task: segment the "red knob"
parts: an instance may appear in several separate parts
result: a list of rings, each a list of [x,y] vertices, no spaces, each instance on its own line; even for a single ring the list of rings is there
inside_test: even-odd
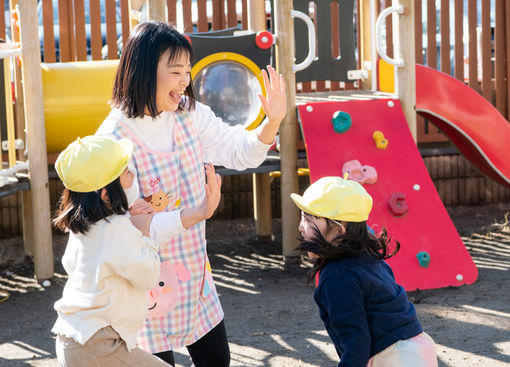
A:
[[[257,32],[255,40],[257,46],[261,49],[267,49],[271,47],[273,43],[273,35],[268,31],[263,30],[265,31],[261,31]]]
[[[182,35],[186,38],[190,45],[192,45],[191,39],[188,35],[183,33]]]

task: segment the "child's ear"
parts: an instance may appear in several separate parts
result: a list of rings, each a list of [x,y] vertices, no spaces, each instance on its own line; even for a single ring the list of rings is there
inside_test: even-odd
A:
[[[341,222],[342,224],[340,227],[340,232],[342,235],[346,233],[346,229],[347,223],[343,222]]]
[[[102,201],[108,203],[109,203],[109,199],[108,194],[106,188],[102,188],[100,195]]]
[[[335,235],[335,237],[339,235],[344,235],[346,232],[346,223],[342,222],[338,222],[339,225],[337,225],[333,227],[336,232]]]

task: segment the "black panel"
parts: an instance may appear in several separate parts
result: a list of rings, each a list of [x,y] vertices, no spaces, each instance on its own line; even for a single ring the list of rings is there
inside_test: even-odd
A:
[[[317,11],[316,22],[318,60],[313,61],[309,67],[296,73],[296,82],[318,80],[347,81],[347,71],[357,69],[355,54],[354,7],[354,0],[315,0],[315,7]],[[301,19],[294,18],[295,32],[296,63],[302,62],[308,53],[308,33],[306,25]],[[339,4],[339,28],[340,50],[340,58],[337,59],[333,58],[331,48],[331,3],[336,2]],[[294,9],[302,12],[309,16],[309,0],[294,0]]]
[[[191,40],[193,49],[195,54],[195,63],[212,54],[222,52],[230,52],[237,53],[246,57],[255,63],[261,70],[271,63],[271,52],[272,48],[263,50],[257,47],[255,43],[256,33],[238,36],[229,35],[225,36],[225,32],[208,32],[206,33],[200,33],[188,34]],[[232,33],[237,29],[228,29],[227,33]]]

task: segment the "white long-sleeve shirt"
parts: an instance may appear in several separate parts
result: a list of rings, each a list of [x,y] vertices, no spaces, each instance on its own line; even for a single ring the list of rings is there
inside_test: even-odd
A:
[[[210,162],[216,165],[220,165],[230,169],[242,170],[259,166],[264,160],[271,145],[264,144],[258,140],[256,131],[247,131],[240,125],[232,127],[216,116],[208,106],[196,101],[195,108],[191,113],[191,119],[194,123],[198,133],[202,147],[203,158],[204,162]],[[154,118],[148,117],[127,119],[120,110],[113,109],[110,116],[105,120],[96,133],[96,135],[107,135],[111,136],[117,120],[116,116],[121,116],[121,120],[140,138],[145,145],[156,151],[163,152],[172,152],[173,148],[175,121],[173,112],[163,112]],[[185,231],[180,216],[180,209],[171,212],[157,213],[153,218],[150,228],[151,237],[160,243],[165,239],[167,240]],[[129,168],[136,176],[136,171],[133,164],[129,164]]]
[[[127,215],[113,215],[94,224],[86,234],[75,234],[71,232],[62,262],[65,270],[69,277],[64,288],[62,298],[55,303],[54,307],[58,314],[57,320],[51,332],[72,338],[83,345],[100,329],[109,325],[117,331],[130,350],[136,346],[136,334],[147,316],[147,291],[157,284],[160,271],[159,246],[151,239],[142,235],[140,231],[133,226]]]
[[[198,133],[202,148],[204,162],[210,162],[218,166],[220,165],[230,169],[242,170],[259,166],[264,160],[268,151],[272,144],[268,145],[259,141],[255,130],[247,131],[241,125],[230,126],[217,117],[209,107],[197,101],[194,110],[190,112],[192,120]],[[172,112],[163,112],[154,118],[148,116],[130,119],[124,117],[122,111],[114,109],[111,113],[122,116],[121,120],[148,146],[155,151],[164,152],[171,152],[173,148],[173,141],[175,120]],[[117,119],[108,117],[98,129],[95,135],[111,135]]]

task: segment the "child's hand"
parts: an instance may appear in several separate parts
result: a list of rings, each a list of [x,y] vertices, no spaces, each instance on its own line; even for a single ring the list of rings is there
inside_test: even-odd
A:
[[[132,216],[140,214],[150,214],[154,212],[152,205],[143,199],[139,198],[141,199],[134,200],[136,201],[130,206],[129,211]]]
[[[216,174],[214,167],[210,162],[205,166],[207,182],[205,186],[205,190],[206,196],[203,202],[200,206],[200,210],[201,210],[205,219],[209,219],[213,214],[219,204],[221,196],[221,179],[220,175]]]
[[[285,82],[283,75],[279,75],[273,67],[267,66],[269,73],[269,77],[266,71],[262,69],[262,73],[266,94],[265,98],[261,93],[258,96],[262,104],[263,109],[270,122],[275,122],[279,124],[282,121],[286,114],[286,105]]]
[[[143,236],[150,237],[150,226],[154,213],[150,213],[152,214],[141,214],[133,215],[129,218],[131,222],[137,229],[141,231]]]

